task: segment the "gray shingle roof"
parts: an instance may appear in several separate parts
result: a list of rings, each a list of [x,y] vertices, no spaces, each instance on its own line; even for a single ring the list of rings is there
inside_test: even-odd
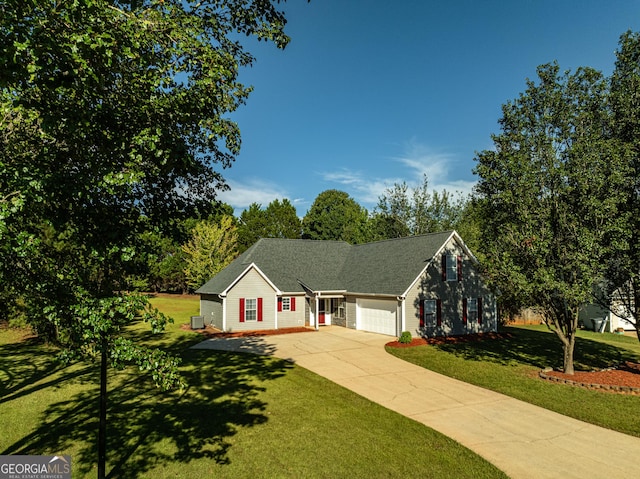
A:
[[[353,246],[345,264],[342,275],[346,282],[346,289],[353,293],[370,293],[400,295],[405,292],[451,235],[452,231],[401,238]]]
[[[250,264],[255,263],[281,292],[303,292],[300,282],[315,291],[346,291],[355,293],[402,295],[451,235],[452,231],[376,242],[353,246],[343,241],[318,241],[262,238],[198,290],[199,294],[219,294],[225,291]]]

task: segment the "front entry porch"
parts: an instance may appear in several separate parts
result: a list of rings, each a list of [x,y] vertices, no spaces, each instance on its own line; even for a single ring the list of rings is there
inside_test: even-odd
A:
[[[310,312],[309,316],[310,322],[310,326],[315,327],[331,325],[346,326],[346,315],[345,300],[344,296],[339,296],[321,297],[317,296],[314,298],[310,298],[309,304],[310,308]]]

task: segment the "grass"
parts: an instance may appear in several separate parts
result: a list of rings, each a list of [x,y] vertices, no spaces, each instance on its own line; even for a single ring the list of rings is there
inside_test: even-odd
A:
[[[177,318],[164,335],[151,335],[142,324],[134,325],[129,333],[144,343],[162,346],[183,357],[182,373],[189,385],[185,392],[161,393],[144,377],[131,370],[109,373],[108,459],[107,470],[111,478],[290,477],[303,478],[326,477],[379,477],[498,478],[507,476],[481,458],[453,441],[426,427],[377,405],[306,370],[279,359],[269,357],[185,349],[201,338],[198,334],[180,329],[198,310],[197,300],[154,298],[153,305]],[[72,456],[74,478],[95,476],[98,377],[96,364],[84,364],[62,367],[54,360],[55,350],[32,339],[25,340],[16,331],[3,329],[0,335],[0,454],[68,454]]]
[[[637,413],[639,401],[638,396],[617,394],[587,389],[540,380],[538,372],[545,367],[560,367],[562,360],[562,347],[557,337],[543,326],[509,327],[503,329],[510,334],[511,338],[468,343],[448,344],[400,349],[387,348],[388,352],[402,359],[423,367],[545,408],[569,416],[594,424],[635,436],[640,436],[640,417]],[[575,358],[577,370],[612,367],[626,360],[638,362],[640,358],[640,344],[637,339],[608,333],[601,334],[587,331],[580,331],[576,343]]]

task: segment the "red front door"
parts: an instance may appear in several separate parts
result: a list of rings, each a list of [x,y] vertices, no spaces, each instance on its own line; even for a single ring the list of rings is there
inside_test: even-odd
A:
[[[319,307],[318,314],[318,324],[320,325],[324,325],[325,323],[325,302],[327,302],[323,299],[318,300],[318,309]]]

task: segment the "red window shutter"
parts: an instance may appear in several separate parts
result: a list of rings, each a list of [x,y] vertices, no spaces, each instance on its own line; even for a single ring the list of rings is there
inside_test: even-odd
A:
[[[421,328],[425,326],[424,315],[424,301],[426,300],[420,300],[419,305],[419,325]]]
[[[278,312],[282,312],[283,308],[282,303],[283,303],[283,299],[282,297],[278,297],[277,302],[277,310]]]
[[[245,300],[244,298],[240,298],[239,303],[239,320],[240,322],[244,322],[245,320]]]
[[[459,283],[461,280],[462,282],[463,277],[462,272],[462,256],[457,256],[457,274]]]
[[[437,307],[437,326],[441,326],[442,324],[442,303],[440,299],[437,299],[436,305]]]
[[[447,280],[447,257],[446,253],[443,253],[441,262],[442,274],[442,280],[445,281]]]
[[[468,320],[467,309],[467,298],[463,298],[462,304],[463,314],[463,324],[465,324],[466,325]]]
[[[291,297],[290,300],[290,309],[291,311],[295,311],[295,297]]]
[[[477,300],[477,304],[478,324],[482,324],[482,298],[478,298]]]
[[[257,298],[257,306],[258,312],[257,310],[258,321],[263,321],[263,309],[262,307],[263,303],[263,299],[261,298]]]

